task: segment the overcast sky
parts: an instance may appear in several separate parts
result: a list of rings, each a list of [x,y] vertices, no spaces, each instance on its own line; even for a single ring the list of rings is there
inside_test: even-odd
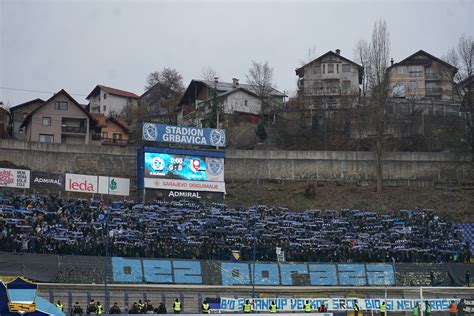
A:
[[[455,45],[461,33],[474,34],[474,0],[372,1],[238,1],[99,1],[42,1],[0,0],[0,101],[12,106],[34,98],[50,98],[51,93],[15,91],[6,88],[56,92],[63,88],[74,96],[80,103],[85,103],[85,97],[97,83],[142,94],[147,74],[165,67],[175,68],[183,75],[185,87],[191,79],[200,78],[203,68],[210,67],[217,71],[222,81],[231,81],[232,76],[243,80],[252,60],[269,62],[274,69],[274,81],[278,89],[294,92],[296,84],[295,68],[308,57],[308,50],[314,47],[317,55],[340,48],[343,56],[352,59],[354,46],[359,39],[369,39],[375,21],[383,17],[387,22],[391,37],[391,54],[396,62],[421,49],[440,57],[451,47]]]

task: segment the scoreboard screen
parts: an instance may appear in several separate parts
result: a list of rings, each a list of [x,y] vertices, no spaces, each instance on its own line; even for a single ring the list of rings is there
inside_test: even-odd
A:
[[[153,177],[175,179],[204,181],[208,180],[207,171],[206,157],[179,155],[163,153],[153,153],[145,152],[144,160],[145,177]]]

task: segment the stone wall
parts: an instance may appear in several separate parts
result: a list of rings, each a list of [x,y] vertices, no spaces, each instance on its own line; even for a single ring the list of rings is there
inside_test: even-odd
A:
[[[370,152],[326,151],[228,150],[226,154],[226,181],[256,180],[256,178],[270,180],[300,180],[341,181],[351,183],[375,181],[374,155]],[[7,167],[15,166],[44,171],[100,175],[107,176],[110,165],[112,176],[132,178],[131,189],[135,188],[136,168],[136,148],[129,147],[68,145],[62,144],[31,143],[8,140],[0,140],[0,166]],[[466,153],[389,152],[384,155],[383,167],[385,185],[415,185],[432,186],[437,182],[448,182],[461,183],[474,180],[470,154]]]
[[[234,180],[264,179],[342,181],[352,183],[362,181],[375,181],[374,153],[370,152],[314,151],[238,151],[229,150],[226,155],[226,178],[230,181]],[[383,162],[384,180],[387,184],[398,185],[432,185],[436,182],[456,181],[461,182],[472,178],[472,167],[469,154],[457,153],[396,152],[389,152],[384,155]]]
[[[108,176],[110,171],[111,176],[131,178],[131,182],[130,186],[132,195],[136,186],[136,148],[124,148],[116,146],[73,145],[29,142],[25,142],[9,140],[0,140],[0,167],[16,167],[42,171],[67,173],[86,174]]]

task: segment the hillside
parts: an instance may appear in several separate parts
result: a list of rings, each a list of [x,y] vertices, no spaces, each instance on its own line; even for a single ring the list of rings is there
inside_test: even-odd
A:
[[[388,213],[398,209],[421,208],[434,209],[436,213],[454,221],[474,222],[474,191],[457,188],[441,188],[437,189],[416,187],[385,187],[382,195],[377,195],[373,188],[353,185],[344,185],[337,183],[326,183],[320,182],[311,184],[302,181],[292,182],[261,181],[259,185],[259,204],[283,207],[300,210],[313,208],[332,209],[350,208],[374,211],[380,211]],[[228,182],[227,189],[226,203],[230,206],[248,206],[253,205],[257,202],[256,189],[256,182]]]

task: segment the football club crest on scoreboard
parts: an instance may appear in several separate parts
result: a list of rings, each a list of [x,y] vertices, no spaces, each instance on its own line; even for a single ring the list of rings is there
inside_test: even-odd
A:
[[[164,143],[171,143],[186,144],[206,146],[226,147],[226,135],[225,130],[221,129],[201,128],[182,126],[177,126],[154,123],[143,123],[142,138],[144,141],[148,141]]]

